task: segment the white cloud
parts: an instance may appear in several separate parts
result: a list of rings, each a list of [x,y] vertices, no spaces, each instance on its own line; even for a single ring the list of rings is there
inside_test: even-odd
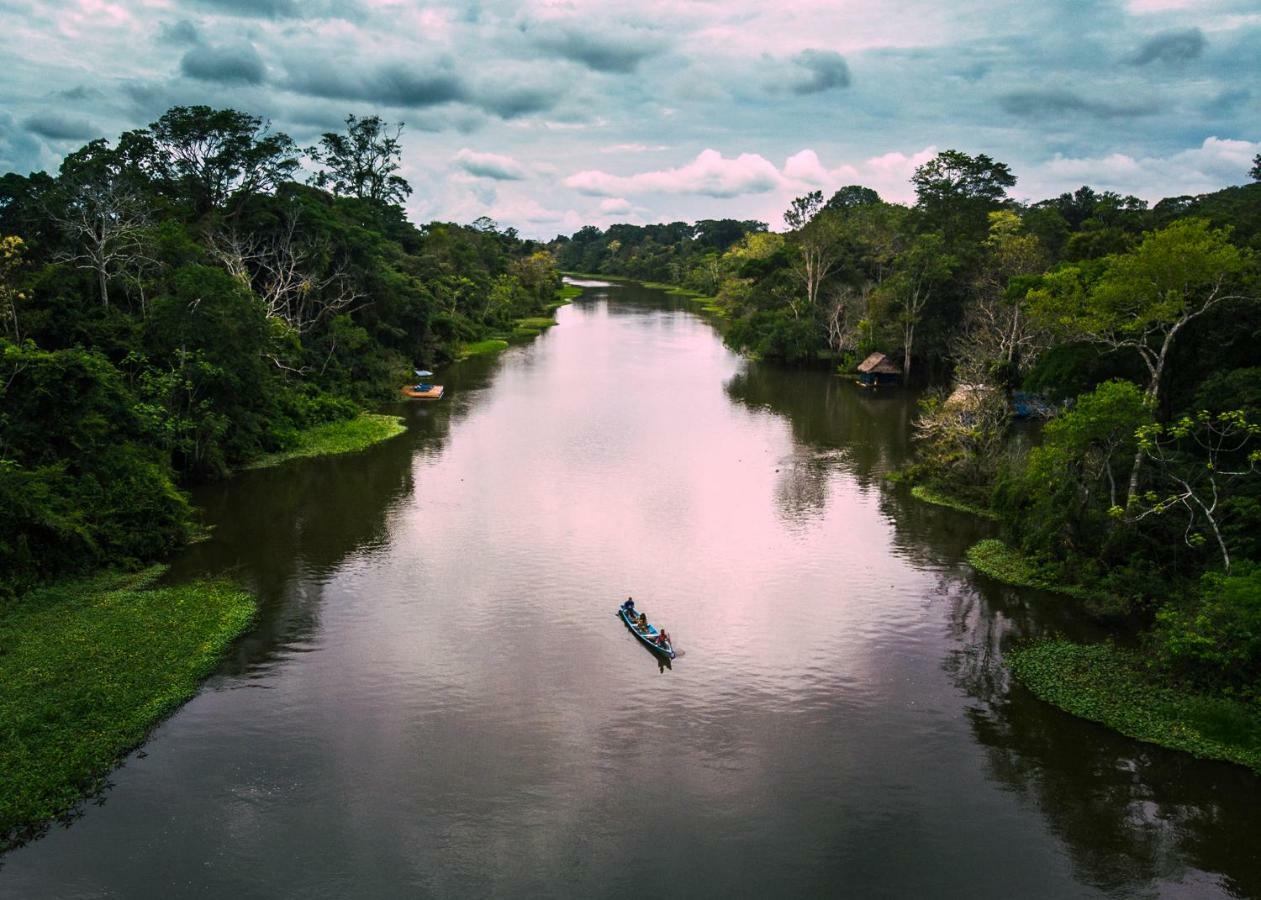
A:
[[[1067,157],[1058,155],[1031,173],[1021,193],[1034,199],[1073,189],[1083,184],[1137,196],[1154,201],[1166,196],[1204,193],[1218,189],[1224,184],[1245,183],[1253,159],[1261,150],[1261,142],[1213,137],[1205,138],[1202,145],[1165,156],[1132,156],[1119,152],[1100,157]]]
[[[713,197],[729,198],[747,194],[771,191],[783,183],[783,177],[775,166],[759,154],[742,154],[732,159],[725,158],[717,150],[705,149],[691,162],[678,168],[644,172],[629,176],[619,176],[596,170],[578,172],[565,180],[565,184],[581,193],[598,196],[651,193],[678,194],[696,194]]]
[[[602,200],[599,205],[600,212],[610,214],[625,214],[631,212],[632,206],[626,199],[618,197],[619,198],[607,198]]]
[[[660,144],[652,145],[641,143],[632,142],[607,145],[599,148],[600,153],[640,153],[660,151],[670,149],[667,145]]]

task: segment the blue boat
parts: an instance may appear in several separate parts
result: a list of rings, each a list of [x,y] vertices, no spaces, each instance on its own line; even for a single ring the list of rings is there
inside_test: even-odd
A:
[[[659,632],[653,625],[648,624],[646,629],[641,631],[632,615],[632,611],[623,606],[618,608],[618,615],[637,638],[654,652],[662,655],[669,659],[674,659],[676,654],[671,644],[668,640],[658,643]]]

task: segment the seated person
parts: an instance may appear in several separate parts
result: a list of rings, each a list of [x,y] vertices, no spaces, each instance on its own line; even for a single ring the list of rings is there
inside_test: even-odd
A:
[[[639,613],[638,619],[636,623],[640,630],[646,630],[648,625],[646,614],[642,612]]]

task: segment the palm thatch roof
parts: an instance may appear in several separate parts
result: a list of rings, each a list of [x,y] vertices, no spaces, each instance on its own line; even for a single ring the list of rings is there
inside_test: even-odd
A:
[[[873,352],[857,366],[857,371],[864,374],[876,374],[901,375],[901,368],[892,362],[885,354],[878,352]]]

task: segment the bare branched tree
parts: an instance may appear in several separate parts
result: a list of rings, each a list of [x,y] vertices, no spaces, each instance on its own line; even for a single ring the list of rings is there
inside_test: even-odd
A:
[[[1134,504],[1145,507],[1133,517],[1138,521],[1180,508],[1188,516],[1183,538],[1189,546],[1198,546],[1204,540],[1196,528],[1201,521],[1208,527],[1218,545],[1225,573],[1230,573],[1231,559],[1221,528],[1222,502],[1231,483],[1243,477],[1261,473],[1261,450],[1252,449],[1261,437],[1261,424],[1251,422],[1243,409],[1216,414],[1203,411],[1168,424],[1155,424],[1142,427],[1138,430],[1139,450],[1155,463],[1172,490],[1162,494],[1152,491],[1136,499]]]
[[[252,289],[263,305],[267,317],[278,320],[301,335],[329,317],[356,309],[365,297],[342,264],[329,264],[332,253],[327,238],[310,239],[300,232],[296,213],[285,216],[280,228],[267,235],[244,234],[235,229],[211,235],[208,241],[210,250],[230,274]]]
[[[139,286],[141,271],[150,261],[145,254],[145,234],[152,221],[151,210],[145,196],[131,185],[126,176],[114,165],[94,164],[64,172],[49,211],[50,218],[69,239],[69,248],[59,254],[58,259],[95,273],[101,304],[110,306],[110,283],[119,276],[129,276],[132,284]]]

